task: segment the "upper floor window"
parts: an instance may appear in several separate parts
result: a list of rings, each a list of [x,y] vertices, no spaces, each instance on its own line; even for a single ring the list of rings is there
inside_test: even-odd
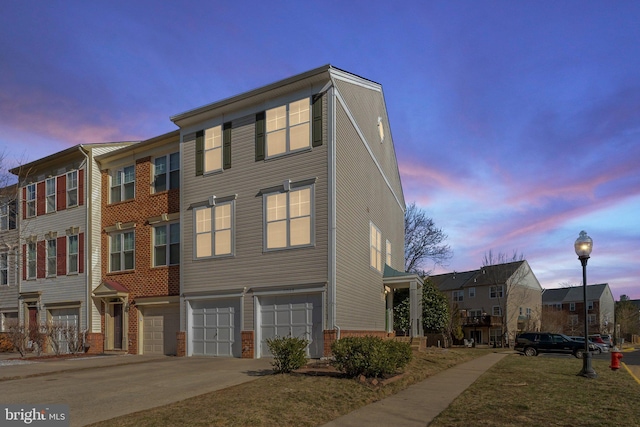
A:
[[[180,226],[178,222],[166,225],[161,225],[154,227],[154,266],[162,266],[179,264],[180,258]]]
[[[310,124],[310,105],[308,97],[266,111],[266,156],[270,157],[310,147],[310,137],[311,133]]]
[[[179,153],[178,152],[165,156],[155,158],[154,169],[154,188],[155,192],[159,192],[171,189],[179,188],[179,176],[180,162]]]
[[[26,190],[26,217],[36,217],[36,184],[34,183],[27,185]]]
[[[56,212],[56,178],[49,178],[45,180],[46,196],[46,213]]]
[[[0,252],[0,285],[8,285],[8,255],[6,252],[2,252],[1,254]]]
[[[570,303],[569,304],[569,310],[571,311],[575,311],[576,307],[575,308],[575,304],[576,303],[572,302]]]
[[[27,259],[27,279],[35,279],[37,274],[36,253],[36,243],[32,242],[27,244],[27,255],[26,253]]]
[[[475,298],[476,294],[476,289],[475,287],[472,287],[468,288],[468,294],[469,298]]]
[[[14,201],[0,205],[0,231],[4,231],[16,228],[16,218],[15,201]]]
[[[455,302],[460,302],[464,300],[464,291],[460,290],[456,291],[453,291],[452,295],[454,303]]]
[[[370,223],[370,266],[381,272],[382,272],[382,261],[381,263],[382,255],[381,232],[373,223]]]
[[[503,285],[499,285],[497,286],[491,286],[490,289],[490,298],[502,298],[504,295]]]
[[[78,256],[79,252],[78,247],[78,234],[68,235],[67,242],[68,247],[67,250],[67,274],[78,273]]]
[[[78,206],[78,171],[77,170],[66,173],[66,194],[67,200],[66,207]]]
[[[526,308],[525,315],[526,313],[526,317],[530,318],[532,315],[532,309],[530,308]]]
[[[114,203],[135,198],[135,166],[128,166],[115,172],[111,178],[112,182],[111,189],[111,203]]]
[[[312,208],[313,186],[298,189],[264,195],[265,241],[265,250],[307,246],[312,244]]]
[[[386,240],[386,264],[390,266],[391,266],[392,259],[391,256],[391,244],[389,240]]]
[[[219,125],[205,130],[204,141],[204,173],[217,171],[222,169],[223,154],[222,151],[222,127]]]
[[[234,209],[235,205],[234,201],[222,203],[218,203],[214,206],[198,208],[194,211],[196,224],[195,231],[195,258],[201,258],[230,255],[233,254]]]
[[[127,270],[133,270],[135,266],[134,264],[135,242],[135,234],[132,230],[128,232],[119,233],[111,235],[110,254],[110,271],[113,272]]]
[[[495,316],[501,316],[502,314],[502,310],[500,306],[493,306],[492,309],[492,315]]]
[[[592,301],[588,301],[587,305],[587,309],[589,310],[593,310],[594,306],[594,302]]]
[[[47,277],[56,276],[57,272],[57,251],[56,238],[45,241],[47,242],[46,251],[46,257],[47,259],[46,270]]]

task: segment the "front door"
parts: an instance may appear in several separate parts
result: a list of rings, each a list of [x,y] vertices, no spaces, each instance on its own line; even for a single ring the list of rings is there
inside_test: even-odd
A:
[[[28,307],[29,314],[28,316],[29,322],[28,327],[29,325],[29,339],[35,342],[36,338],[36,334],[38,333],[38,311],[36,307]]]
[[[113,332],[114,346],[113,348],[118,350],[122,349],[123,333],[123,319],[122,304],[113,304]]]

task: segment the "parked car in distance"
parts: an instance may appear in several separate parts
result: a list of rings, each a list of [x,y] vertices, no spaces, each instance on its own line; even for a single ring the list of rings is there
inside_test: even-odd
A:
[[[603,342],[604,343],[597,342],[595,341],[590,337],[589,341],[590,349],[592,345],[596,348],[594,349],[596,354],[600,354],[603,352],[609,352],[609,346]],[[578,336],[570,336],[569,338],[579,342],[584,346],[584,337]]]
[[[527,356],[535,356],[541,353],[559,353],[572,354],[577,358],[582,358],[585,351],[584,344],[574,340],[563,334],[543,332],[527,332],[519,335],[516,339],[515,350],[520,352]],[[596,352],[595,345],[589,344],[589,349]]]
[[[601,337],[605,344],[606,344],[610,347],[612,347],[612,345],[611,336],[607,334],[605,335],[601,335]]]

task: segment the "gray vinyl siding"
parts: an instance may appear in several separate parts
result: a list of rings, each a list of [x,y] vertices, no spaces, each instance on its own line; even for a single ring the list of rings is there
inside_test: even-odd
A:
[[[403,255],[397,255],[403,246],[403,212],[377,168],[339,101],[336,108],[336,137],[337,141],[336,154],[336,252],[336,281],[337,295],[336,320],[339,327],[345,330],[385,330],[385,305],[382,273],[370,268],[370,222],[374,223],[382,233],[383,263],[386,239],[391,242],[393,255],[392,267],[402,271]]]
[[[233,120],[231,151],[232,167],[221,172],[195,177],[195,141],[189,141],[182,144],[182,173],[181,206],[183,230],[182,293],[228,291],[279,286],[291,286],[314,283],[324,285],[327,280],[328,211],[327,196],[327,144],[306,151],[264,161],[255,162],[255,111]],[[314,211],[315,243],[314,247],[263,252],[263,197],[257,193],[262,189],[281,185],[288,178],[293,182],[310,179],[317,178],[314,190]],[[206,202],[210,196],[223,197],[237,195],[235,202],[235,257],[194,260],[193,210],[187,208],[193,203]],[[245,325],[253,324],[252,304],[245,304]],[[189,132],[209,127],[204,126],[191,128]],[[300,98],[293,97],[288,101]]]
[[[16,250],[7,250],[7,263],[8,270],[7,272],[8,286],[0,285],[0,311],[15,311],[18,306],[18,294],[19,288],[18,284],[20,263],[19,262],[19,252]],[[16,247],[18,240],[18,230],[8,230],[0,232],[0,243],[9,245],[12,247]]]

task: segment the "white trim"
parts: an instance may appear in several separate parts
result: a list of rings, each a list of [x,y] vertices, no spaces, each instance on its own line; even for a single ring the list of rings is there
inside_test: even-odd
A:
[[[275,296],[280,295],[303,294],[315,294],[321,292],[325,292],[326,290],[325,286],[317,286],[319,287],[299,288],[294,287],[285,289],[254,290],[252,293],[256,296]]]
[[[336,130],[335,85],[332,79],[332,85],[328,91],[327,102],[327,136],[328,168],[328,209],[329,213],[328,218],[329,222],[328,247],[328,271],[327,298],[327,312],[328,327],[333,330],[337,327],[336,298],[336,284],[337,268],[336,264],[337,250],[337,230],[336,175]]]
[[[241,297],[245,294],[243,290],[242,292],[238,292],[226,294],[219,294],[211,295],[213,294],[201,295],[196,295],[190,296],[186,295],[183,297],[185,301],[189,302],[192,301],[209,300],[213,300],[228,299]]]
[[[367,80],[352,74],[348,73],[333,68],[329,70],[331,77],[336,79],[365,88],[376,91],[381,93],[382,91],[381,86],[373,81]]]

